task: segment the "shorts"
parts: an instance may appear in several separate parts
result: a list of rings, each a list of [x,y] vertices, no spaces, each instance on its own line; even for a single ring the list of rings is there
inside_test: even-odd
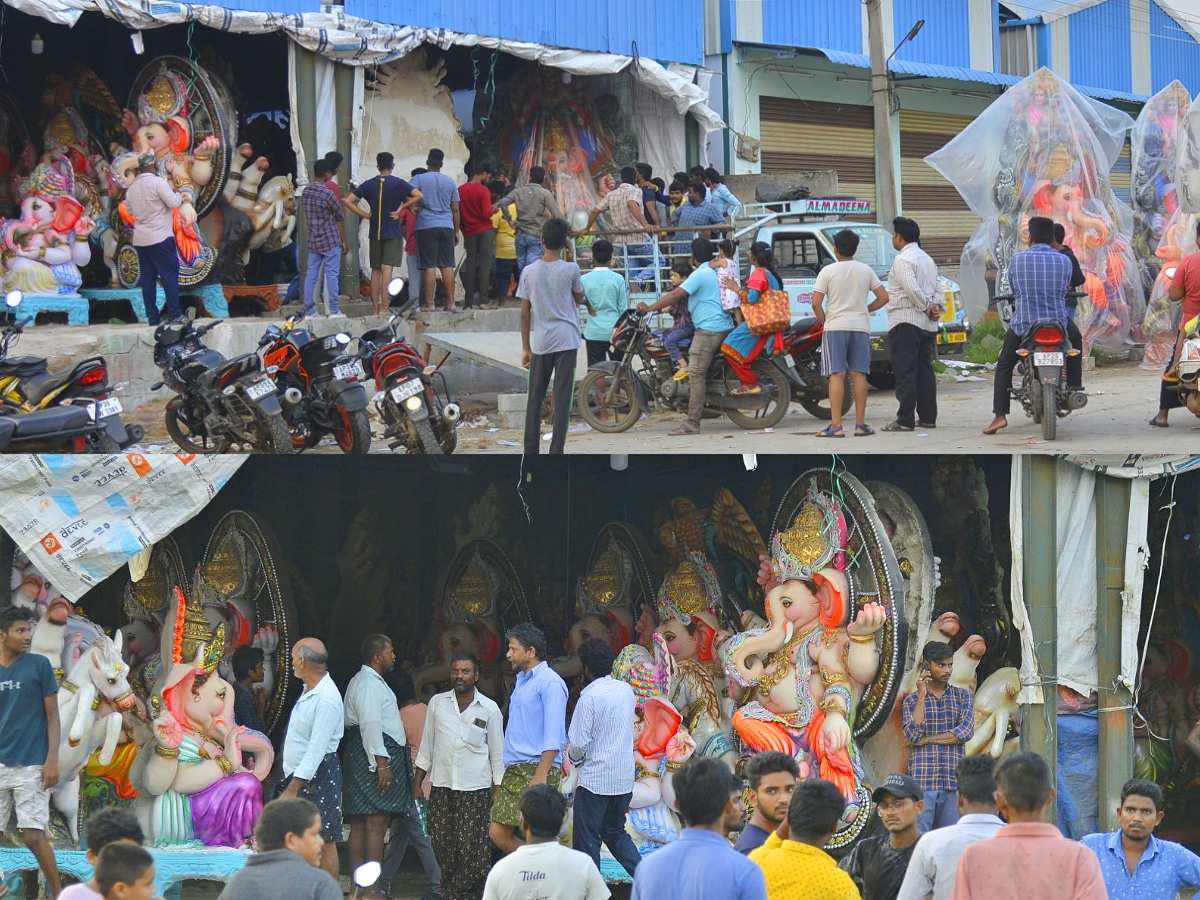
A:
[[[372,238],[369,242],[369,267],[373,270],[380,269],[383,265],[397,267],[403,264],[404,238],[391,238],[393,239],[376,240]]]
[[[491,808],[490,821],[513,827],[519,827],[521,818],[520,801],[525,790],[529,785],[539,764],[530,762],[511,765],[505,769],[503,779]],[[546,783],[554,787],[559,787],[561,783],[561,770],[552,766],[547,775]]]
[[[870,336],[867,332],[847,331],[825,331],[822,340],[822,361],[821,374],[826,376],[845,371],[868,373],[870,369]]]
[[[326,842],[339,842],[343,840],[343,825],[342,798],[343,792],[341,762],[336,752],[326,755],[318,767],[312,779],[299,791],[298,796],[310,800],[318,807],[322,822],[321,835]],[[280,779],[276,786],[274,795],[277,799],[291,781],[291,776]]]
[[[0,765],[0,831],[7,827],[15,807],[17,828],[46,831],[50,816],[49,799],[50,792],[42,786],[42,767],[38,765],[12,767]]]
[[[419,266],[420,270],[447,268],[453,268],[455,264],[454,228],[430,228],[416,231]]]

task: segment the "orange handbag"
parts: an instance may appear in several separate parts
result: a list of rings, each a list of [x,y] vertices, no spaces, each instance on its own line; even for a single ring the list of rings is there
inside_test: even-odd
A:
[[[761,293],[758,302],[753,304],[743,303],[741,309],[746,322],[752,335],[760,337],[782,331],[789,327],[791,320],[789,294],[784,290],[768,290]]]

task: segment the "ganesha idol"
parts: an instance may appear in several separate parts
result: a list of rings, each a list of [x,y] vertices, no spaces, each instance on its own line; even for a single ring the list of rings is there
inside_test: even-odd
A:
[[[234,691],[216,671],[225,643],[223,625],[213,632],[198,603],[186,603],[182,590],[176,589],[175,619],[164,633],[163,657],[170,660],[152,701],[154,737],[139,751],[141,804],[148,803],[152,840],[157,845],[177,845],[198,842],[211,847],[241,847],[247,845],[262,807],[262,783],[271,769],[274,750],[266,736],[234,724],[233,711]],[[253,770],[243,768],[243,752],[253,756]]]
[[[576,620],[568,630],[566,641],[567,656],[550,662],[551,667],[567,681],[582,674],[582,664],[578,655],[579,647],[588,640],[595,638],[603,640],[616,655],[633,640],[634,632],[632,615],[629,609],[628,586],[633,581],[627,570],[628,561],[621,556],[615,546],[610,544],[598,557],[588,574],[580,578],[577,585]]]
[[[3,285],[5,291],[19,290],[29,296],[77,296],[82,281],[81,268],[90,262],[91,250],[88,238],[94,226],[93,220],[83,214],[83,207],[70,193],[63,177],[55,168],[40,164],[23,184],[20,220],[0,220],[0,257],[3,261]]]
[[[864,798],[860,783],[865,775],[860,754],[852,739],[854,713],[863,692],[879,671],[880,655],[876,637],[886,622],[886,608],[866,602],[850,622],[851,582],[847,575],[847,523],[835,499],[814,491],[786,530],[775,535],[759,576],[766,593],[767,625],[736,635],[725,644],[723,656],[732,687],[748,692],[747,701],[734,716],[734,724],[745,748],[754,752],[769,750],[785,752],[798,760],[802,777],[820,777],[837,784],[849,802],[845,822],[853,821]]]

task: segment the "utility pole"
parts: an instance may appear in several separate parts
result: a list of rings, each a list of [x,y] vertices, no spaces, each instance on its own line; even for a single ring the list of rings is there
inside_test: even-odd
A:
[[[898,213],[897,189],[893,164],[894,156],[891,123],[891,88],[888,73],[882,10],[883,0],[864,0],[867,11],[871,74],[877,203],[877,221],[889,226]]]

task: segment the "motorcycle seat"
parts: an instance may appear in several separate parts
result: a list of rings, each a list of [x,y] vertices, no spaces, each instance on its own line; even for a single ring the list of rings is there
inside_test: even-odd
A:
[[[91,420],[86,407],[63,406],[38,411],[18,416],[0,417],[12,422],[15,429],[12,437],[35,437],[85,428]]]
[[[815,316],[803,317],[790,325],[789,331],[796,336],[802,336],[813,330],[813,328],[817,325],[818,321]]]
[[[27,378],[48,373],[47,361],[43,358],[28,356],[12,357],[0,360],[0,375]]]
[[[37,404],[51,392],[69,382],[73,374],[73,369],[57,373],[46,373],[28,378],[23,382],[22,387],[28,401],[33,404]]]

